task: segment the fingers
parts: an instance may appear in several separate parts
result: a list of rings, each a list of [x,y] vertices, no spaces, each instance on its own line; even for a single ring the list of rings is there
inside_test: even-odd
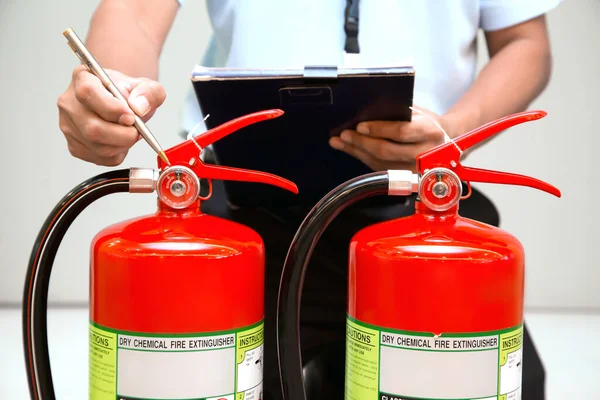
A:
[[[444,142],[445,136],[444,132],[447,128],[439,129],[449,122],[429,111],[424,109],[419,109],[420,113],[416,114],[410,122],[400,121],[371,121],[359,123],[356,130],[345,130],[340,136],[330,140],[330,146],[354,156],[375,169],[394,169],[398,168],[409,169],[415,172],[416,159],[419,155]]]
[[[411,122],[399,121],[373,121],[358,123],[356,131],[364,135],[379,138],[386,139],[405,144],[413,144],[428,141],[432,141],[439,142],[443,140],[444,134],[442,130],[430,119],[422,115],[415,115]]]
[[[377,138],[386,139],[405,144],[412,144],[419,143],[427,139],[427,135],[430,129],[430,127],[424,125],[422,120],[415,121],[414,118],[412,122],[396,121],[371,121],[358,124],[357,131],[362,134]]]
[[[88,147],[99,150],[106,146],[113,147],[130,148],[138,141],[139,134],[136,128],[132,126],[125,126],[105,120],[83,107],[78,112],[77,118],[73,118],[73,122],[79,134],[78,139]],[[98,153],[102,156],[107,155]]]
[[[356,131],[364,135],[406,143],[414,143],[418,141],[419,136],[414,129],[407,129],[410,123],[401,121],[371,121],[359,123],[357,126]]]
[[[128,153],[128,149],[116,148],[106,149],[104,154],[108,156],[100,156],[97,151],[90,151],[90,149],[73,137],[72,140],[68,140],[68,149],[71,155],[84,161],[90,162],[98,165],[109,166],[119,166],[124,160]]]
[[[375,171],[378,171],[390,169],[398,169],[415,171],[415,164],[414,160],[411,162],[387,161],[379,159],[371,153],[356,145],[342,141],[339,137],[332,137],[330,140],[330,144],[333,148],[344,152],[356,158]]]
[[[414,163],[416,158],[420,151],[422,146],[418,144],[412,144],[398,143],[387,140],[360,134],[355,131],[344,131],[339,138],[346,144],[351,144],[353,146],[369,153],[379,160],[391,162],[410,163]]]
[[[119,165],[127,155],[129,150],[139,139],[139,134],[133,126],[124,126],[117,123],[106,121],[77,100],[73,90],[68,90],[58,99],[59,117],[59,127],[66,138],[69,152],[77,158],[100,165],[111,166]]]
[[[380,170],[382,166],[372,155],[361,149],[357,147],[347,143],[343,142],[340,138],[336,137],[332,137],[330,140],[330,145],[334,148],[338,150],[343,151],[350,155],[355,157],[369,167],[374,170]]]
[[[117,123],[124,125],[132,125],[134,122],[134,115],[124,103],[116,98],[104,87],[99,78],[90,73],[86,69],[76,74],[73,82],[75,96],[78,101],[104,120]]]
[[[59,113],[59,125],[67,141],[67,148],[71,155],[84,161],[91,162],[98,165],[109,166],[116,166],[122,163],[128,153],[129,147],[123,147],[101,144],[87,144],[82,141],[76,133],[78,131],[68,114],[61,110]]]
[[[158,107],[162,105],[166,98],[166,93],[162,85],[155,81],[143,78],[138,80],[138,82],[132,89],[129,95],[128,102],[131,108],[141,117],[145,120],[151,117]]]
[[[130,105],[117,99],[104,87],[99,78],[90,73],[84,66],[78,66],[73,72],[71,84],[59,98],[57,104],[59,111],[59,126],[67,141],[68,150],[74,157],[100,165],[113,166],[119,165],[127,155],[129,150],[141,137],[136,129],[132,126],[134,122],[134,115]],[[116,71],[105,70],[124,96],[147,121],[166,98],[165,91],[159,83],[143,78],[131,78]]]

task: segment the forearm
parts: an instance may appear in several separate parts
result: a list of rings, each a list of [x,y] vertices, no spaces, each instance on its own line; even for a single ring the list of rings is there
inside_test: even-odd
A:
[[[104,68],[116,70],[133,77],[144,77],[158,81],[159,58],[168,32],[178,10],[177,0],[145,0],[139,1],[103,0],[92,17],[88,34],[86,40],[86,45]]]
[[[520,38],[510,42],[496,53],[482,71],[472,86],[447,113],[444,118],[448,120],[450,125],[458,128],[451,134],[459,135],[495,119],[514,113],[526,110],[530,104],[545,88],[549,81],[551,73],[551,57],[549,46],[533,38]]]

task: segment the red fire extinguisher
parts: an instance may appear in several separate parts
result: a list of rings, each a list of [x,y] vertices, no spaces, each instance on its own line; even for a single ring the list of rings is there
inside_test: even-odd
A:
[[[326,227],[345,207],[369,196],[418,194],[413,215],[369,226],[357,233],[350,242],[346,335],[345,396],[346,400],[402,400],[441,399],[520,400],[522,376],[522,340],[524,289],[524,252],[519,240],[506,231],[459,216],[458,202],[470,195],[470,182],[481,182],[520,185],[539,189],[560,197],[560,190],[539,180],[519,175],[465,167],[460,164],[461,154],[474,145],[511,126],[545,117],[543,110],[516,114],[494,121],[420,155],[417,159],[417,174],[407,171],[376,172],[355,178],[334,189],[313,208],[300,227],[291,244],[282,273],[277,317],[279,364],[284,400],[306,400],[299,340],[299,309],[304,275],[313,250]],[[467,183],[468,193],[463,196],[462,182]]]
[[[241,224],[201,213],[199,203],[210,195],[212,179],[244,181],[271,184],[298,194],[295,183],[267,173],[204,164],[200,157],[203,148],[242,127],[282,115],[282,110],[266,110],[235,119],[165,151],[172,164],[167,166],[158,158],[159,170],[131,168],[103,173],[84,182],[67,194],[51,212],[38,235],[31,256],[25,285],[23,318],[25,358],[31,398],[35,400],[55,400],[47,343],[46,310],[49,283],[53,262],[62,238],[73,221],[85,208],[99,198],[114,193],[158,193],[158,211],[152,215],[142,216],[107,227],[96,235],[91,246],[89,337],[89,398],[97,400],[164,399],[258,399],[262,397],[263,322],[264,318],[264,243],[254,230]],[[200,181],[203,177],[209,184],[207,197],[200,197]]]

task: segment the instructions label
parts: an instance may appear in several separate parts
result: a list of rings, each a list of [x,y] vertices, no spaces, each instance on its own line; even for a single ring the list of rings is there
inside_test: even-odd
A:
[[[442,398],[449,400],[521,400],[522,360],[522,325],[509,329],[489,332],[443,334],[436,336],[431,333],[394,331],[373,326],[348,317],[346,331],[346,359],[345,400],[428,400]]]
[[[89,374],[90,400],[184,399],[189,400],[262,400],[264,332],[264,322],[237,330],[204,334],[182,334],[164,335],[117,331],[91,322],[89,329]]]
[[[90,372],[89,377],[90,399],[97,400],[115,400],[116,396],[116,375],[117,335],[109,332],[90,326],[89,333],[89,364]]]
[[[263,365],[264,333],[262,324],[260,326],[246,330],[237,334],[236,361],[237,367],[237,389],[236,400],[262,400]]]

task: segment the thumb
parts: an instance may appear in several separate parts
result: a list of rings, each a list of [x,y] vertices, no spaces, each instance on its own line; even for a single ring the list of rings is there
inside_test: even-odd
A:
[[[138,115],[145,121],[151,117],[158,107],[162,105],[166,98],[166,93],[163,87],[159,82],[144,78],[134,83],[129,95],[128,100],[129,105],[134,111]]]

